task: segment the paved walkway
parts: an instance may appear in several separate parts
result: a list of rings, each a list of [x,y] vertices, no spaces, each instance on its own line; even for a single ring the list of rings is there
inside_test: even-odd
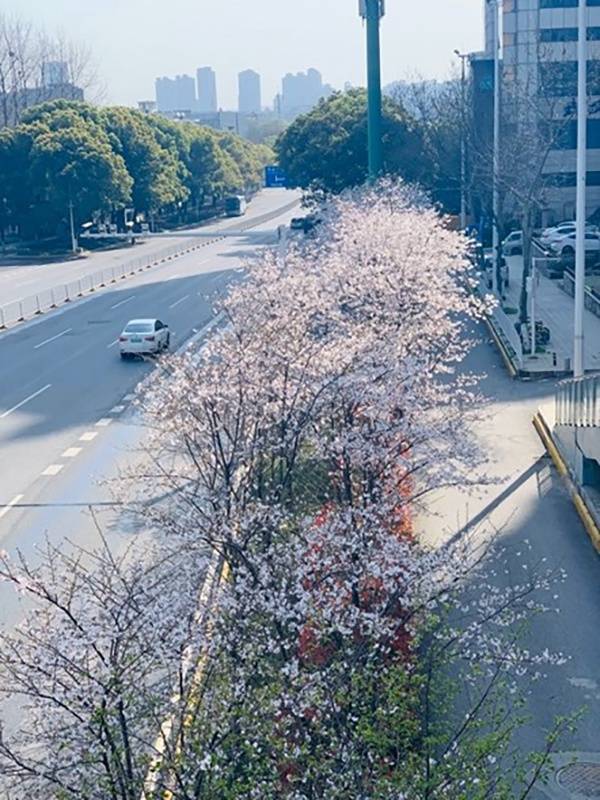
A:
[[[573,360],[574,312],[574,300],[562,289],[560,280],[551,280],[538,272],[536,292],[536,316],[550,329],[551,337],[549,348],[556,351],[558,355]],[[585,370],[600,371],[600,319],[586,309],[584,320],[584,334]],[[523,268],[523,256],[513,256],[506,259],[509,267],[510,284],[504,305],[519,309],[519,301]]]

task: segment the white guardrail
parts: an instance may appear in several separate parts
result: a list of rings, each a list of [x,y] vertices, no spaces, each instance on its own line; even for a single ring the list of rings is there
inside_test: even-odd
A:
[[[41,290],[35,294],[0,305],[0,329],[22,322],[66,303],[76,300],[97,290],[125,279],[145,270],[202,246],[196,243],[192,245],[180,243],[145,257],[140,257],[115,266],[87,274],[56,286]]]
[[[172,259],[191,252],[229,236],[239,235],[248,230],[286,213],[298,204],[298,199],[273,212],[255,217],[234,227],[207,233],[174,232],[170,235],[179,237],[186,236],[186,241],[173,245],[158,252],[137,258],[115,266],[96,271],[40,291],[34,294],[0,305],[0,330],[33,318],[38,315],[80,298]]]

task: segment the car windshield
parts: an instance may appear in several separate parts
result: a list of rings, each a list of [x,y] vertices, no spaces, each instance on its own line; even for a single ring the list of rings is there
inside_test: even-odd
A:
[[[143,333],[152,332],[154,329],[153,323],[141,322],[127,324],[125,331],[125,333]]]

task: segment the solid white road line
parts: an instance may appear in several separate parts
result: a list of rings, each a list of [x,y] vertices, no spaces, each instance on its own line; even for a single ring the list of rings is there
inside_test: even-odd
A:
[[[15,506],[23,499],[24,495],[20,494],[15,496],[12,500],[1,509],[0,510],[0,520]]]
[[[110,308],[114,310],[136,298],[135,294],[111,306]]]
[[[38,349],[54,341],[70,332],[71,332],[72,328],[68,328],[60,333],[41,342],[34,346],[34,349]]]
[[[44,476],[54,476],[63,470],[63,465],[59,464],[52,464],[47,467],[41,474]]]
[[[78,447],[72,447],[64,451],[61,457],[64,458],[74,458],[82,452],[82,448]]]
[[[169,305],[169,309],[173,309],[174,308],[189,298],[189,294],[172,303],[174,304]]]
[[[119,341],[119,339],[117,339],[113,341],[108,345],[107,344],[107,349],[109,349],[115,346]]]
[[[105,427],[109,426],[112,422],[113,420],[109,418],[103,418],[96,422],[96,426],[99,427]]]
[[[90,442],[94,440],[98,435],[98,433],[96,432],[91,431],[83,434],[79,437],[79,441],[86,442]]]
[[[0,419],[5,418],[15,411],[41,394],[52,387],[50,383],[39,390],[35,392],[14,406],[4,412],[0,415]]]

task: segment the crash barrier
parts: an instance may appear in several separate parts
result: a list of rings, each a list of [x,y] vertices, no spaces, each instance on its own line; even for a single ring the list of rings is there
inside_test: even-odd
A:
[[[0,329],[4,329],[90,294],[95,291],[117,283],[140,272],[191,252],[207,244],[214,243],[225,237],[243,233],[289,211],[301,202],[297,199],[276,210],[223,229],[202,235],[204,240],[200,242],[198,234],[192,239],[190,232],[174,232],[172,236],[189,237],[184,241],[170,246],[150,255],[140,257],[115,266],[96,271],[40,291],[34,294],[0,305]]]

